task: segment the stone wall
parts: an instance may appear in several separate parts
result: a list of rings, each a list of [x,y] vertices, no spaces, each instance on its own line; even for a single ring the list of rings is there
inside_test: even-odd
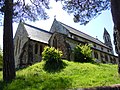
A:
[[[28,64],[28,55],[29,57],[28,52],[28,48],[29,42],[26,42],[23,47],[22,49],[21,47],[21,52],[19,58],[18,57],[18,62],[17,67],[19,68],[26,67]]]
[[[31,40],[29,39],[28,41],[21,50],[22,50],[20,56],[18,60],[19,61],[18,66],[18,68],[22,68],[33,64],[37,62],[40,62],[42,59],[42,52],[44,48],[46,45],[47,44],[45,44]],[[35,46],[37,43],[37,48]],[[37,51],[36,53],[35,49],[35,47]]]
[[[20,57],[22,50],[23,47],[24,49],[24,45],[27,43],[28,39],[27,35],[28,37],[28,35],[25,29],[23,24],[21,23],[20,23],[17,29],[14,39],[14,51],[15,63],[15,67],[18,68],[20,63],[19,57]]]
[[[63,55],[62,58],[64,58],[70,60],[70,50],[71,50],[70,45],[66,41],[66,39],[67,38],[66,35],[58,33],[57,32],[53,34],[53,36],[51,37],[51,39],[50,39],[50,46],[56,47],[57,49],[61,50],[63,52]],[[54,43],[56,43],[56,45]],[[52,43],[51,43],[52,42]],[[57,46],[56,46],[57,45]]]

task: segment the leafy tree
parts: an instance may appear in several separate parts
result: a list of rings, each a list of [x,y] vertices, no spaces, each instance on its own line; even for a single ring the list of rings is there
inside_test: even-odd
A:
[[[110,7],[110,1],[108,0],[64,0],[63,3],[63,9],[65,10],[70,14],[72,13],[74,16],[74,20],[73,18],[74,22],[80,22],[81,25],[85,24],[83,25],[85,25],[94,18],[101,14],[102,11],[105,10],[109,9]]]
[[[116,52],[118,55],[118,72],[120,75],[120,0],[111,0],[111,10],[114,24],[114,45],[115,43]]]
[[[86,44],[84,45],[77,45],[74,49],[74,61],[79,62],[93,62],[92,55],[92,53],[91,46]]]
[[[3,7],[4,9],[4,26],[3,30],[4,28],[3,41],[3,80],[7,82],[8,82],[15,78],[15,66],[14,62],[15,64],[14,59],[14,54],[13,39],[13,35],[12,22],[13,8],[13,3],[12,5],[13,1],[11,0],[5,0],[4,3],[5,6]]]

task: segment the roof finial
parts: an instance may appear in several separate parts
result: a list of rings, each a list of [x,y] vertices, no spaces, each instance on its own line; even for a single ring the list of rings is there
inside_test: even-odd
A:
[[[20,22],[22,22],[22,19],[20,19]]]
[[[54,15],[54,19],[56,19],[56,15]]]
[[[98,36],[96,36],[96,39],[98,39]]]
[[[24,22],[24,20],[22,19],[20,19],[20,22]]]

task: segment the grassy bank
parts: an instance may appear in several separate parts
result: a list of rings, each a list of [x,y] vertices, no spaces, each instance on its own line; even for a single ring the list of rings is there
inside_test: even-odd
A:
[[[115,84],[116,84],[120,83],[120,78],[118,77],[117,70],[117,65],[99,64],[82,63],[78,63],[66,61],[63,62],[66,64],[66,67],[60,71],[58,72],[49,72],[44,70],[44,62],[41,62],[36,64],[32,66],[30,66],[24,69],[17,71],[17,76],[15,80],[11,83],[6,86],[6,85],[2,83],[2,76],[0,71],[0,82],[3,84],[0,84],[1,89],[0,90],[4,87],[4,90],[62,90],[70,88],[76,88],[87,87],[104,86]]]

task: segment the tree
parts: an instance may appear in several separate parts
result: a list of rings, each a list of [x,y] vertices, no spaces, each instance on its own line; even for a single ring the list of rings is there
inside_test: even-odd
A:
[[[105,10],[110,9],[110,1],[108,0],[63,0],[63,9],[67,11],[69,14],[73,14],[74,16],[74,20],[73,18],[74,22],[79,22],[82,26],[83,24],[85,25],[94,18],[101,14],[102,11]]]
[[[43,19],[47,19],[48,17],[44,10],[44,8],[50,9],[49,8],[48,3],[49,5],[49,0],[31,0],[29,1],[30,3],[25,2],[27,0],[14,0],[14,3],[13,0],[0,0],[0,10],[2,15],[4,15],[4,26],[3,43],[3,80],[6,82],[8,82],[14,79],[16,75],[15,70],[14,52],[13,37],[13,32],[12,23],[13,21],[26,20],[30,20],[32,21],[39,20],[39,18]]]
[[[114,45],[115,43],[116,52],[118,55],[118,72],[120,75],[120,1],[118,0],[111,0],[111,11],[113,19],[114,25]]]
[[[15,69],[14,54],[13,39],[13,35],[12,22],[13,8],[13,4],[12,6],[13,1],[11,0],[5,0],[4,5],[5,3],[4,12],[4,27],[3,42],[3,80],[7,82],[10,81],[15,78]]]
[[[81,25],[85,24],[83,25],[85,25],[94,18],[101,14],[101,12],[105,10],[110,9],[110,5],[111,7],[111,11],[113,19],[114,25],[114,40],[116,51],[118,55],[118,60],[119,58],[118,63],[119,61],[118,66],[118,72],[120,75],[120,0],[63,0],[63,9],[67,11],[67,12],[71,14],[71,12],[74,16],[74,22],[80,22]]]

